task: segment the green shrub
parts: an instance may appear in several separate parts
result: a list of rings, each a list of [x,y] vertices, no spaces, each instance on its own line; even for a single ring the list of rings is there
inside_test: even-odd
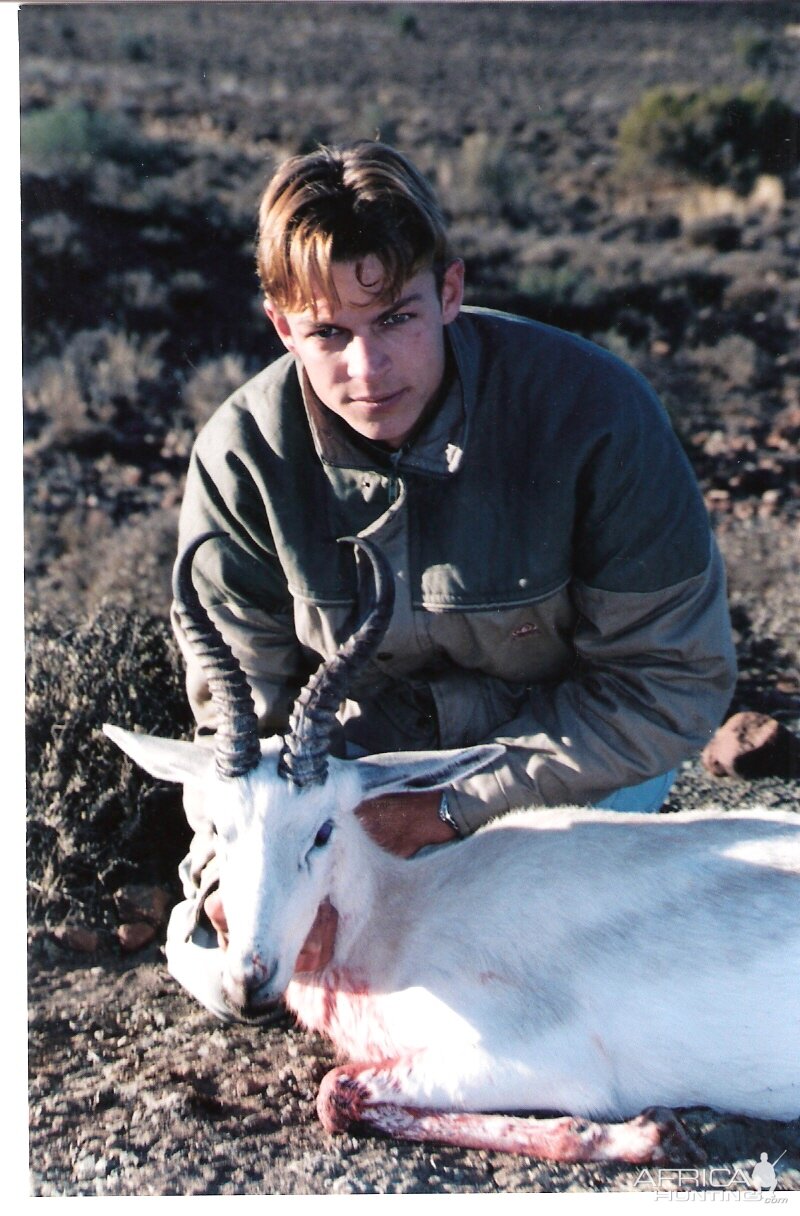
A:
[[[748,193],[760,173],[785,177],[800,162],[800,116],[785,102],[769,94],[764,84],[753,84],[737,94],[721,86],[707,90],[658,88],[647,93],[622,121],[619,132],[619,147],[622,169],[635,172],[660,169],[702,180],[713,185],[727,185],[741,193]]]
[[[412,8],[405,6],[393,7],[389,8],[389,21],[400,36],[418,39],[422,36],[417,15]]]
[[[150,32],[142,34],[130,32],[120,36],[118,40],[119,50],[124,57],[134,63],[150,63],[155,59],[157,48],[156,37]]]
[[[22,115],[20,136],[22,168],[47,173],[67,169],[84,172],[97,160],[110,160],[124,165],[134,163],[146,171],[158,167],[164,155],[163,145],[143,137],[130,122],[121,115],[94,109],[75,103],[64,103]]]
[[[380,140],[390,144],[397,144],[399,140],[399,123],[387,113],[383,106],[376,102],[369,101],[363,107],[355,124],[356,129],[363,138]]]
[[[528,266],[519,272],[516,283],[517,288],[528,296],[531,302],[541,307],[563,307],[567,306],[588,307],[597,303],[606,294],[588,269],[567,265],[557,267],[541,266]]]

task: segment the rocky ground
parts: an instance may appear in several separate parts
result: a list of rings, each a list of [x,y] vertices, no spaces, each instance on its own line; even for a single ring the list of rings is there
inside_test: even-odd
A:
[[[798,482],[800,426],[800,184],[795,170],[734,194],[727,185],[620,171],[619,124],[647,88],[682,83],[743,88],[760,79],[780,98],[800,97],[800,30],[793,4],[696,5],[177,5],[25,6],[21,14],[26,522],[29,672],[30,1161],[32,1195],[244,1195],[632,1190],[638,1170],[527,1162],[496,1154],[397,1143],[366,1134],[330,1140],[315,1120],[315,1089],[332,1060],[325,1046],[284,1019],[266,1030],[220,1026],[183,994],[165,972],[159,927],[119,909],[118,888],[137,881],[176,895],[174,867],[185,841],[174,800],[105,756],[96,729],[108,717],[151,729],[171,714],[178,735],[189,726],[164,622],[177,511],[192,434],[226,393],[275,353],[259,313],[251,256],[254,199],[274,159],[318,141],[381,133],[413,154],[436,181],[467,262],[472,301],[513,309],[586,334],[640,367],[661,394],[697,473],[726,560],[741,672],[731,711],[756,709],[800,735]],[[780,1188],[800,1191],[800,1123],[771,1124],[695,1110],[685,1116],[715,1165],[749,1171],[763,1150],[780,1161]],[[713,803],[800,808],[800,779],[713,779],[696,758],[685,766],[667,810]]]

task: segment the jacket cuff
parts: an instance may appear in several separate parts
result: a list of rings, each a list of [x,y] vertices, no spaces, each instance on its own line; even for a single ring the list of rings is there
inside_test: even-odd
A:
[[[480,793],[464,789],[462,784],[448,787],[448,804],[450,813],[462,837],[468,836],[496,816],[504,814],[509,808],[500,786],[491,774],[483,774],[483,782]]]
[[[470,835],[483,825],[513,809],[515,801],[513,791],[519,789],[506,762],[501,760],[496,766],[482,770],[448,787],[448,803],[450,812],[462,836]],[[535,805],[537,801],[533,793],[529,805]]]

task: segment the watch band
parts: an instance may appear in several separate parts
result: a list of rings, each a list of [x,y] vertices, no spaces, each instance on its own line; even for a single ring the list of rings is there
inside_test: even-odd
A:
[[[443,789],[438,814],[439,818],[453,830],[460,839],[462,834],[450,811],[447,789]]]

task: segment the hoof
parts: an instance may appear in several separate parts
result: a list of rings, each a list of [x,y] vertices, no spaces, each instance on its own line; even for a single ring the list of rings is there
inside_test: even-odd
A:
[[[317,1099],[317,1111],[319,1119],[327,1132],[334,1134],[345,1132],[351,1124],[358,1121],[368,1096],[367,1088],[352,1074],[345,1068],[338,1068],[328,1073],[322,1080]]]

